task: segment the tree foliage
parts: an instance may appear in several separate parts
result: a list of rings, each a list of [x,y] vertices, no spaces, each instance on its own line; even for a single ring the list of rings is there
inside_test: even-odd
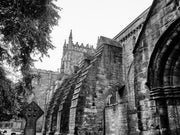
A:
[[[29,73],[31,67],[35,59],[32,57],[35,55],[39,55],[40,60],[44,55],[48,57],[48,50],[55,47],[51,44],[50,35],[53,26],[57,25],[59,17],[58,11],[60,8],[55,5],[52,0],[0,0],[0,31],[2,35],[2,44],[0,49],[1,53],[1,59],[6,59],[12,66],[20,68],[21,71],[24,78],[25,86],[27,89],[31,90],[32,88],[30,83],[32,78]]]
[[[9,120],[13,118],[16,118],[22,115],[20,113],[23,108],[28,104],[26,98],[24,96],[24,92],[25,92],[22,86],[22,82],[19,82],[15,84],[10,80],[6,77],[6,75],[5,71],[1,65],[0,68],[0,121],[5,121]]]
[[[55,5],[53,0],[0,0],[0,36],[1,40],[0,45],[0,61],[6,60],[9,64],[22,72],[23,78],[20,86],[15,90],[18,90],[21,86],[24,92],[25,93],[29,93],[32,91],[32,87],[31,83],[34,76],[31,74],[30,70],[36,57],[33,57],[38,55],[40,60],[44,56],[48,56],[48,50],[54,48],[51,42],[50,35],[52,31],[53,26],[57,25],[59,17],[58,11],[61,9]]]
[[[12,118],[14,111],[13,112],[14,105],[13,105],[14,103],[13,102],[15,93],[13,92],[16,92],[11,89],[11,81],[6,78],[4,70],[1,66],[0,68],[0,121],[9,120],[11,118]]]

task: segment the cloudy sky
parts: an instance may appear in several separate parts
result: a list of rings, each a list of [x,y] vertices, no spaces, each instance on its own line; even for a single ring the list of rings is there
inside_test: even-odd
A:
[[[88,44],[96,46],[98,36],[104,36],[109,38],[113,38],[116,35],[139,15],[151,5],[153,0],[57,0],[56,4],[63,9],[60,12],[61,19],[59,21],[59,26],[54,27],[53,31],[51,35],[53,44],[57,48],[49,51],[50,58],[43,58],[43,62],[39,62],[35,63],[35,67],[37,68],[55,71],[57,71],[60,66],[62,54],[62,49],[65,39],[67,40],[69,36],[70,31],[72,28],[73,38],[73,43],[79,42],[79,44],[83,43],[84,45]]]

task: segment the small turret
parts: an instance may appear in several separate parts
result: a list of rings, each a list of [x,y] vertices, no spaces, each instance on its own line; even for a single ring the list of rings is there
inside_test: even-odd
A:
[[[60,73],[64,73],[64,61],[62,61],[61,64]]]
[[[75,45],[78,46],[79,46],[78,42],[77,41]]]
[[[100,38],[98,35],[97,44],[96,48],[100,47],[99,46]]]
[[[90,48],[93,49],[94,49],[93,45],[91,45]]]
[[[86,48],[89,48],[89,44],[88,45],[87,43]]]

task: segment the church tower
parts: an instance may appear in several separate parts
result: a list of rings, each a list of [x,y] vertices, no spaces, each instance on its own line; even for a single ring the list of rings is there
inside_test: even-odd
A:
[[[75,71],[75,67],[77,67],[82,59],[83,59],[85,55],[90,55],[90,56],[94,53],[95,49],[94,50],[93,46],[89,46],[89,45],[84,46],[83,44],[79,45],[77,41],[75,45],[73,42],[73,38],[72,31],[71,29],[69,36],[68,42],[66,44],[66,40],[65,40],[63,48],[63,55],[61,61],[61,69],[60,67],[61,71],[60,72],[64,74],[70,75],[71,74]]]

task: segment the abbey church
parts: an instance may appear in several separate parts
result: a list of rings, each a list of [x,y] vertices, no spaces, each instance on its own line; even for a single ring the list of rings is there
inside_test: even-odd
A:
[[[111,39],[102,36],[98,39],[96,49],[89,45],[85,45],[73,42],[72,30],[70,33],[68,41],[64,43],[63,50],[63,56],[61,62],[61,67],[60,76],[58,80],[58,85],[54,87],[54,91],[49,102],[45,118],[43,134],[48,135],[180,135],[180,0],[154,0],[151,6],[136,18],[126,27]]]

